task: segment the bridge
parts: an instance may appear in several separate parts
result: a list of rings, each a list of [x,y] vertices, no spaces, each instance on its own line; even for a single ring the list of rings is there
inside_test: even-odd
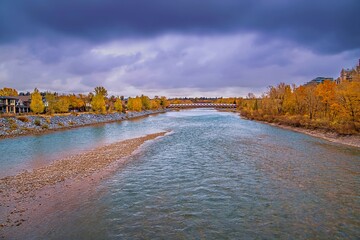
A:
[[[232,104],[216,103],[190,103],[188,104],[171,104],[166,108],[236,108],[236,104]]]

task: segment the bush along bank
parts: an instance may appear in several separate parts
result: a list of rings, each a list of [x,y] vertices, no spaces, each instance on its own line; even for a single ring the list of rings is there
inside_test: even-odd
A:
[[[57,130],[90,125],[102,123],[112,122],[141,117],[153,114],[166,112],[167,111],[162,109],[160,110],[151,110],[139,112],[118,113],[100,114],[93,114],[89,113],[83,114],[72,114],[64,116],[49,116],[45,115],[33,116],[26,116],[6,117],[0,118],[0,138],[5,138],[23,135],[40,133],[53,130]]]

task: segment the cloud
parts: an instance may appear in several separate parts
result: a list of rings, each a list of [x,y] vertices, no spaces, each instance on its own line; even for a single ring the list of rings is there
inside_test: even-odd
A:
[[[265,42],[259,42],[257,34],[241,34],[220,36],[172,35],[161,36],[150,39],[123,39],[95,45],[78,40],[73,40],[70,44],[66,41],[62,44],[51,45],[45,41],[41,43],[41,48],[37,46],[40,41],[30,41],[12,46],[0,46],[0,79],[1,85],[13,87],[25,91],[31,90],[35,87],[45,90],[64,92],[91,92],[95,86],[104,85],[112,94],[119,95],[132,96],[140,94],[178,96],[192,96],[196,93],[205,96],[245,96],[247,92],[253,92],[258,95],[266,90],[267,86],[276,84],[280,82],[302,84],[319,75],[337,77],[342,66],[351,66],[355,63],[353,52],[330,55],[319,55],[305,48],[299,48],[295,43],[276,40]]]
[[[302,84],[317,76],[337,77],[342,67],[352,67],[360,56],[360,31],[358,27],[360,23],[360,16],[357,12],[360,7],[360,2],[356,0],[335,1],[321,0],[314,1],[306,0],[261,0],[257,1],[247,0],[201,0],[197,1],[139,0],[55,0],[50,2],[45,0],[2,0],[0,4],[0,84],[26,91],[31,90],[35,87],[45,90],[64,92],[90,92],[95,86],[104,85],[111,94],[126,95],[150,94],[157,95],[182,96],[198,94],[205,96],[237,96],[252,92],[259,94],[266,90],[267,86],[281,82]]]
[[[333,1],[323,0],[312,1],[308,0],[295,0],[291,1],[279,0],[241,0],[201,0],[197,1],[187,0],[176,1],[160,0],[149,1],[145,0],[124,0],[120,1],[110,0],[55,0],[50,2],[45,0],[3,0],[0,4],[0,42],[5,43],[30,38],[38,37],[56,40],[60,38],[73,38],[85,40],[92,42],[106,42],[120,38],[150,38],[164,34],[215,35],[247,33],[253,33],[259,37],[258,41],[265,41],[279,39],[292,42],[316,52],[330,54],[359,49],[360,33],[358,27],[360,23],[360,15],[358,11],[360,4],[358,0]]]

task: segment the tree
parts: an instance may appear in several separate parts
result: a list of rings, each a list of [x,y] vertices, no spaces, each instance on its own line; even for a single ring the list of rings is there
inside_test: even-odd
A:
[[[115,100],[114,107],[117,112],[122,112],[123,108],[122,106],[122,102],[120,98],[118,98]]]
[[[349,82],[347,81],[342,83],[338,86],[337,97],[338,101],[345,115],[342,117],[346,118],[350,118],[350,120],[354,123],[360,121],[360,82]]]
[[[61,96],[57,98],[57,101],[55,105],[55,112],[58,113],[67,113],[69,110],[69,100],[67,96]]]
[[[327,117],[328,115],[331,104],[333,104],[335,100],[335,93],[336,83],[332,81],[324,81],[324,82],[318,85],[317,85],[315,94],[319,97],[320,101],[323,105],[324,112],[324,116]]]
[[[18,96],[18,93],[16,89],[14,89],[5,87],[2,89],[0,89],[0,96]]]
[[[128,101],[127,108],[129,111],[141,111],[142,109],[142,103],[141,98],[137,96],[138,97],[134,98],[129,97]]]
[[[166,97],[164,96],[163,95],[160,99],[160,106],[161,104],[162,108],[166,108],[169,104],[169,103]]]
[[[84,101],[80,96],[78,97],[74,94],[70,95],[68,97],[69,104],[69,108],[73,110],[77,109],[78,110],[85,106],[85,102]]]
[[[36,87],[31,95],[31,102],[30,107],[31,111],[37,114],[44,112],[45,107],[43,101],[42,102],[42,97],[38,89]]]
[[[47,106],[46,111],[51,114],[55,113],[56,103],[56,98],[55,94],[53,94],[49,92],[47,92],[45,96],[45,98],[47,102]]]
[[[151,106],[149,97],[142,95],[141,96],[141,101],[143,110],[148,110],[152,107]]]
[[[96,112],[101,113],[105,113],[106,111],[106,105],[104,97],[100,94],[96,94],[92,99],[91,103],[92,109]]]
[[[102,95],[104,98],[107,97],[108,94],[106,89],[104,87],[100,86],[97,87],[96,86],[94,91],[96,96],[97,95]]]
[[[152,110],[156,110],[160,108],[160,100],[158,99],[153,99],[150,101],[150,105]]]
[[[307,112],[309,115],[310,120],[314,119],[316,115],[316,113],[318,109],[318,104],[319,102],[317,97],[315,93],[316,87],[316,86],[311,85],[305,87],[305,100],[307,111]]]

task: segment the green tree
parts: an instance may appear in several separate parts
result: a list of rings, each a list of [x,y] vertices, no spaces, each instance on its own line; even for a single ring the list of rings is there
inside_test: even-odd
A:
[[[31,111],[37,114],[44,112],[45,107],[43,101],[42,102],[42,97],[38,89],[36,87],[31,95],[31,102],[30,107]]]

